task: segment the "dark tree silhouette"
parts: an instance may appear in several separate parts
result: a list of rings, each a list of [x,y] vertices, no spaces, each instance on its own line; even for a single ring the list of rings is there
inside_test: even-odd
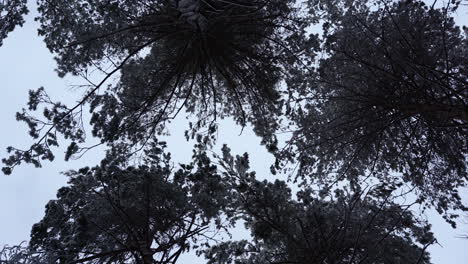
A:
[[[5,245],[0,251],[0,264],[42,264],[51,263],[52,259],[47,259],[47,256],[39,252],[34,252],[28,247],[26,242],[23,242],[18,245],[11,246]]]
[[[54,156],[49,147],[57,145],[56,134],[62,134],[72,141],[67,157],[79,151],[85,135],[81,115],[83,105],[89,105],[93,114],[91,121],[94,136],[98,136],[102,142],[111,144],[116,141],[126,141],[132,146],[141,146],[149,139],[163,130],[165,122],[174,118],[182,109],[197,116],[197,128],[209,126],[218,118],[231,116],[240,124],[252,123],[257,133],[271,139],[264,144],[274,145],[272,133],[277,126],[275,119],[281,109],[279,82],[298,64],[297,55],[304,47],[314,45],[314,40],[306,37],[307,17],[300,16],[294,0],[257,0],[253,1],[235,0],[151,0],[131,2],[127,1],[38,1],[41,26],[39,34],[44,37],[48,48],[56,55],[59,76],[63,76],[68,73],[88,78],[88,70],[95,69],[101,71],[104,77],[100,83],[92,83],[78,104],[71,107],[51,101],[43,88],[30,92],[29,109],[17,114],[17,119],[29,124],[30,135],[38,141],[28,150],[9,148],[13,155],[3,161],[6,165],[4,172],[9,174],[13,167],[23,161],[39,166],[42,159],[52,160]],[[29,113],[44,104],[48,107],[43,112],[45,121],[35,118]],[[109,79],[119,74],[120,78],[113,84]]]
[[[170,154],[165,154],[160,146],[155,146],[148,155],[144,166],[121,168],[115,165],[106,164],[91,169],[85,168],[67,173],[70,179],[69,184],[58,191],[56,200],[52,200],[47,204],[44,218],[33,226],[29,246],[34,252],[39,252],[53,263],[175,263],[182,253],[191,249],[194,242],[203,243],[210,240],[214,227],[219,231],[229,224],[230,192],[216,172],[216,167],[210,164],[208,159],[200,155],[195,158],[195,164],[183,165],[179,170],[172,172],[173,165],[169,161]]]
[[[45,217],[33,226],[29,246],[7,247],[0,259],[1,263],[43,264],[56,263],[176,263],[179,255],[191,249],[196,249],[208,259],[208,263],[412,263],[430,263],[429,255],[426,250],[435,240],[427,223],[418,219],[410,209],[411,205],[396,205],[393,193],[383,185],[375,186],[362,193],[349,193],[338,189],[333,196],[321,197],[308,188],[297,193],[297,199],[291,198],[291,190],[284,181],[269,182],[256,180],[255,172],[250,171],[248,155],[233,157],[226,145],[221,156],[215,163],[211,161],[202,145],[195,149],[192,163],[172,172],[169,157],[160,146],[155,145],[151,152],[147,152],[146,166],[121,168],[115,163],[104,162],[93,169],[85,168],[67,173],[70,178],[69,185],[60,189],[56,200],[52,200],[47,204]],[[243,219],[247,228],[251,230],[252,241],[217,241],[208,231],[208,227],[219,231],[232,225],[239,219]]]
[[[405,1],[387,4],[385,0],[377,10],[371,11],[367,8],[349,8],[345,13],[337,15],[325,23],[324,45],[326,56],[321,60],[317,75],[304,75],[291,80],[289,84],[298,87],[297,99],[302,101],[291,116],[298,128],[290,141],[292,148],[285,152],[284,158],[296,157],[300,164],[299,175],[332,184],[345,179],[357,182],[359,177],[375,176],[384,181],[393,173],[400,173],[403,180],[416,186],[422,202],[435,205],[440,213],[453,209],[467,209],[462,203],[457,189],[467,184],[466,156],[468,152],[468,92],[467,88],[468,66],[466,33],[456,26],[451,15],[451,7],[441,8],[428,7],[422,2]],[[322,175],[331,175],[327,180]]]
[[[27,0],[1,0],[0,3],[0,46],[2,46],[4,40],[10,32],[14,30],[16,26],[22,26],[24,22],[24,15],[28,13],[28,10],[26,6]]]
[[[452,14],[461,2],[453,0],[444,7],[427,6],[419,1],[345,0],[311,0],[299,2],[292,0],[151,0],[134,1],[114,0],[38,0],[40,34],[56,58],[59,76],[70,74],[83,77],[89,84],[76,105],[69,106],[51,99],[44,88],[30,91],[28,107],[17,114],[17,120],[25,122],[35,143],[28,149],[7,148],[10,156],[3,159],[5,175],[22,162],[41,167],[41,160],[53,160],[60,135],[70,142],[65,159],[81,154],[90,148],[83,145],[86,139],[83,109],[90,109],[92,134],[108,147],[107,156],[99,166],[68,172],[69,185],[58,190],[57,198],[47,204],[45,217],[33,227],[29,246],[4,247],[0,263],[175,263],[183,252],[195,249],[212,263],[431,263],[426,249],[436,241],[427,222],[420,220],[409,207],[396,203],[405,193],[395,194],[407,186],[417,195],[416,203],[434,207],[454,226],[457,211],[467,210],[457,190],[467,184],[466,158],[468,151],[467,29],[456,26]],[[248,155],[233,157],[225,146],[221,158],[214,163],[208,154],[216,129],[216,119],[230,117],[242,126],[250,123],[269,151],[276,154],[277,162],[271,167],[274,174],[291,162],[299,166],[295,180],[299,180],[302,188],[294,199],[290,188],[282,181],[258,181],[249,168]],[[175,169],[157,136],[167,131],[165,125],[177,116],[183,110],[195,118],[185,136],[198,138],[192,162]],[[22,25],[27,1],[0,1],[0,43],[15,26]],[[252,236],[251,241],[227,241],[215,244],[207,230],[225,231],[240,219],[244,221]],[[285,122],[294,130],[286,148],[279,150],[276,134]],[[323,21],[323,36],[308,34],[308,27]],[[140,165],[129,166],[137,152],[142,153]],[[97,71],[102,78],[95,84],[90,71]],[[36,118],[34,111],[42,111],[43,118]],[[202,135],[200,128],[207,128],[209,132]],[[322,58],[315,59],[321,48]]]
[[[427,247],[435,242],[428,223],[418,220],[409,209],[411,205],[402,206],[392,202],[392,192],[383,185],[373,187],[364,192],[351,194],[340,191],[326,198],[319,198],[310,188],[297,192],[297,199],[292,199],[291,190],[285,182],[277,180],[273,182],[255,180],[255,172],[249,172],[248,155],[234,159],[226,149],[224,157],[224,166],[232,177],[237,179],[238,208],[247,228],[251,230],[253,241],[231,241],[218,244],[205,251],[209,263],[266,263],[299,263],[303,264],[346,263],[430,263],[429,255],[426,251]],[[381,196],[380,192],[385,193],[385,199],[375,198]]]

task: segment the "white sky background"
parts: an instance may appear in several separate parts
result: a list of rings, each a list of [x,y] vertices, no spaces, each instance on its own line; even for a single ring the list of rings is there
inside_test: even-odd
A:
[[[26,124],[15,121],[15,113],[27,104],[28,90],[44,86],[51,95],[53,99],[70,102],[77,99],[80,94],[79,90],[75,91],[69,86],[83,82],[79,79],[67,77],[63,79],[59,78],[54,71],[55,63],[52,56],[47,49],[41,38],[36,34],[38,23],[33,20],[36,15],[36,10],[31,7],[31,13],[27,16],[25,25],[9,35],[0,49],[0,80],[2,92],[0,99],[0,118],[1,122],[0,137],[0,157],[6,157],[6,147],[11,145],[17,147],[28,147],[32,142],[27,133]],[[89,152],[82,158],[76,161],[64,162],[62,152],[57,150],[55,162],[44,162],[44,168],[37,169],[29,165],[20,166],[9,176],[0,175],[0,248],[5,244],[16,244],[28,239],[32,225],[40,220],[44,214],[44,206],[50,199],[54,199],[57,189],[66,184],[66,178],[59,172],[98,164],[102,157],[102,150],[96,149]],[[260,178],[267,177],[272,180],[269,176],[269,167],[273,160],[272,156],[265,151],[264,147],[260,146],[260,141],[248,127],[239,135],[241,128],[228,121],[222,121],[220,127],[217,151],[226,142],[231,148],[234,155],[249,152],[252,166]],[[433,229],[441,246],[435,244],[429,248],[434,264],[468,264],[468,239],[461,239],[456,237],[468,233],[468,224],[460,223],[459,228],[455,231],[436,214],[431,213],[427,216],[433,225]],[[185,127],[185,120],[176,121],[169,127],[172,134],[167,140],[169,148],[175,162],[186,162],[191,158],[193,142],[186,142],[183,133]],[[196,262],[193,257],[186,257],[179,263],[204,263],[203,259]],[[466,11],[458,15],[457,20],[467,25]]]

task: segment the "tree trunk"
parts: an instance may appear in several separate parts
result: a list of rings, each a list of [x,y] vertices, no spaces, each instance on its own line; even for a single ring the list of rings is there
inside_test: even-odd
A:
[[[142,253],[142,259],[144,264],[154,264],[153,253],[152,255],[151,251],[147,250],[144,250],[140,253]]]

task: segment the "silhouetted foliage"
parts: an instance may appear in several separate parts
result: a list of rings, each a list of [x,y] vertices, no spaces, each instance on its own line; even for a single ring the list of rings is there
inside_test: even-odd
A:
[[[11,246],[5,245],[0,251],[0,264],[42,264],[51,263],[51,260],[49,259],[43,254],[39,252],[34,252],[28,247],[26,242],[23,242],[18,245]]]
[[[56,55],[59,76],[63,76],[68,73],[88,78],[88,70],[97,69],[105,76],[100,83],[91,84],[81,101],[73,107],[51,101],[43,88],[30,93],[29,109],[17,114],[17,119],[27,123],[32,137],[38,141],[28,150],[8,149],[13,154],[5,161],[5,174],[22,161],[39,166],[42,159],[53,160],[54,156],[49,147],[57,145],[56,132],[73,141],[67,157],[81,150],[78,144],[83,142],[85,133],[81,119],[82,106],[89,104],[92,114],[93,135],[110,144],[116,141],[127,141],[133,146],[143,144],[150,138],[162,132],[165,122],[174,118],[182,109],[197,116],[198,128],[207,126],[219,118],[230,116],[243,126],[248,122],[253,124],[257,133],[271,139],[264,144],[272,145],[276,143],[272,134],[277,126],[275,119],[281,111],[279,83],[299,63],[296,57],[306,47],[313,46],[315,38],[306,38],[307,18],[300,16],[294,0],[257,0],[253,1],[235,0],[224,1],[218,0],[149,0],[141,1],[39,1],[40,35],[44,37],[48,48]],[[43,112],[45,122],[33,117],[30,112],[38,109],[39,104],[47,106]],[[106,83],[110,78],[120,73],[120,78],[115,82]]]
[[[11,263],[176,263],[180,254],[191,249],[197,249],[198,254],[204,254],[210,263],[328,263],[430,263],[426,248],[435,242],[429,224],[416,218],[410,209],[411,205],[400,206],[394,203],[392,191],[381,185],[371,187],[365,192],[351,194],[341,190],[326,198],[321,197],[309,188],[297,193],[297,199],[292,198],[290,189],[285,182],[277,180],[273,182],[256,180],[255,172],[250,171],[248,155],[233,157],[228,147],[224,146],[222,156],[216,162],[220,167],[214,166],[201,144],[195,149],[192,163],[172,172],[169,155],[164,153],[164,144],[160,143],[147,153],[146,166],[121,168],[114,163],[103,162],[101,166],[68,172],[69,184],[58,191],[56,200],[52,200],[47,204],[45,217],[33,226],[29,246],[11,247],[3,259]],[[233,225],[238,219],[243,219],[246,227],[251,230],[252,241],[219,241],[210,236],[209,228],[218,232]],[[386,192],[386,199],[380,199],[380,192]]]
[[[37,252],[41,252],[55,263],[130,263],[175,263],[181,253],[193,248],[193,243],[202,243],[206,240],[210,240],[210,229],[221,229],[229,226],[227,219],[232,216],[230,205],[230,192],[206,157],[199,155],[195,157],[194,164],[184,165],[175,172],[170,161],[170,155],[163,152],[163,144],[155,145],[145,160],[145,166],[123,168],[110,164],[68,172],[69,184],[58,191],[56,200],[52,200],[47,204],[45,217],[32,228],[30,248]]]
[[[99,166],[68,172],[69,184],[58,191],[57,198],[47,204],[45,217],[33,227],[29,246],[4,247],[0,263],[175,263],[182,253],[193,250],[205,255],[209,263],[431,263],[426,249],[436,241],[428,224],[410,210],[412,205],[433,206],[454,227],[457,213],[467,209],[457,190],[466,185],[468,178],[466,165],[468,150],[467,29],[456,26],[452,15],[461,2],[453,0],[444,7],[427,6],[421,1],[343,0],[145,0],[140,1],[38,0],[40,33],[57,62],[57,73],[62,77],[68,74],[80,76],[90,83],[77,103],[71,106],[52,100],[43,87],[30,91],[28,106],[16,115],[17,120],[26,123],[35,142],[28,150],[8,147],[9,157],[3,159],[5,175],[23,161],[40,168],[41,160],[54,160],[53,147],[59,147],[58,137],[63,136],[70,143],[65,156],[66,160],[87,150],[83,109],[90,110],[92,135],[108,146],[107,155]],[[249,168],[248,155],[233,157],[226,145],[215,162],[209,154],[217,129],[216,119],[231,117],[242,127],[250,123],[262,142],[278,158],[272,168],[272,175],[292,164],[299,168],[293,175],[302,188],[293,199],[290,187],[283,181],[258,181]],[[158,136],[166,132],[166,125],[182,111],[192,116],[186,136],[197,140],[192,163],[175,167]],[[26,1],[0,1],[0,43],[15,26],[23,24],[23,15],[27,13]],[[209,231],[228,231],[240,218],[251,232],[251,240],[217,242]],[[293,130],[285,148],[279,149],[276,133]],[[323,22],[323,35],[309,34],[310,26]],[[407,205],[397,203],[408,193],[416,194],[416,200]],[[42,111],[42,120],[33,114]]]
[[[330,185],[345,179],[358,183],[360,177],[374,176],[385,182],[391,174],[399,173],[404,181],[415,185],[421,202],[435,205],[440,214],[450,209],[467,209],[463,204],[458,193],[458,188],[467,184],[466,156],[468,152],[468,92],[467,88],[468,67],[466,28],[463,33],[451,16],[451,7],[439,9],[427,6],[422,2],[407,1],[388,3],[384,1],[374,9],[350,6],[324,23],[323,44],[325,55],[321,61],[316,75],[306,74],[290,80],[289,85],[297,87],[299,106],[290,115],[298,128],[290,141],[291,147],[280,159],[294,158],[300,162],[299,176]],[[452,216],[445,215],[449,222]]]
[[[318,197],[310,188],[297,192],[297,199],[292,199],[291,190],[285,182],[277,180],[273,182],[255,180],[255,172],[248,172],[249,163],[247,155],[233,159],[226,150],[224,158],[231,175],[238,179],[237,192],[240,212],[247,228],[251,230],[253,241],[229,241],[214,246],[204,252],[209,263],[301,263],[305,264],[326,263],[430,263],[429,254],[425,251],[427,247],[435,242],[428,223],[416,219],[409,209],[411,205],[401,206],[391,200],[392,193],[383,186],[375,186],[364,192],[351,194],[339,191],[325,199]],[[376,194],[383,190],[386,194],[385,199],[376,199]]]
[[[26,6],[27,0],[1,0],[0,3],[0,46],[2,46],[4,40],[10,32],[14,30],[16,26],[22,26],[24,22],[24,16],[29,12]]]

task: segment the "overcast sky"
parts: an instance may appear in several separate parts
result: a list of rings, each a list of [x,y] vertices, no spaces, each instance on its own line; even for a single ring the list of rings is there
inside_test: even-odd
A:
[[[4,41],[4,46],[0,47],[0,77],[2,92],[0,99],[0,117],[2,122],[0,132],[0,153],[3,158],[6,154],[5,148],[11,145],[18,147],[26,147],[31,143],[25,124],[16,122],[15,113],[26,106],[28,90],[44,86],[54,99],[72,102],[77,99],[80,93],[71,88],[73,84],[83,83],[79,79],[67,77],[63,79],[59,78],[54,71],[55,65],[53,58],[36,32],[37,24],[33,19],[36,13],[32,10],[23,28],[19,28]],[[102,156],[102,150],[97,149],[87,153],[82,159],[69,162],[63,162],[63,155],[57,155],[56,161],[44,163],[44,167],[39,169],[26,165],[18,167],[11,176],[0,175],[0,246],[7,244],[16,244],[29,238],[31,226],[43,217],[45,204],[51,199],[55,198],[56,190],[66,184],[66,179],[60,172],[85,166],[92,166],[97,164]],[[468,239],[461,239],[456,237],[468,232],[468,225],[460,222],[459,229],[454,230],[437,215],[429,212],[428,216],[440,245],[431,246],[429,250],[435,264],[468,264]],[[219,143],[228,143],[235,154],[249,152],[253,169],[258,172],[259,177],[268,177],[269,167],[273,159],[260,145],[260,139],[254,136],[250,129],[245,129],[240,136],[241,129],[230,122],[226,121],[220,125]],[[189,160],[193,143],[187,143],[183,137],[184,125],[184,120],[179,120],[170,125],[172,134],[167,140],[175,162],[185,162]],[[182,263],[194,263],[192,257],[186,257]],[[458,17],[458,21],[465,21],[465,17]]]

